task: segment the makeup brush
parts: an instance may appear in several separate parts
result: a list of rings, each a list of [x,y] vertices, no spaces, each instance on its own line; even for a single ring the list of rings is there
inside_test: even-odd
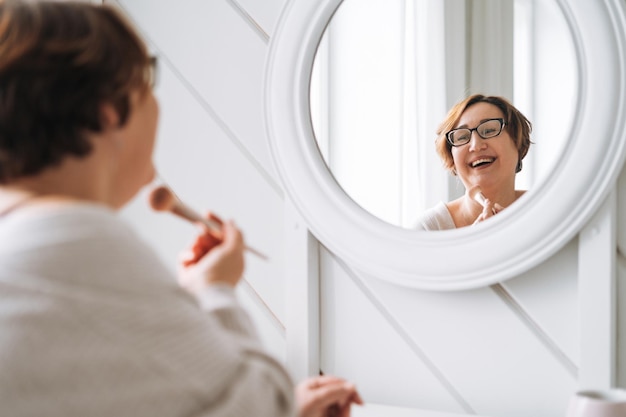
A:
[[[200,224],[208,229],[216,238],[221,239],[222,235],[221,224],[208,218],[203,217],[182,202],[168,186],[158,186],[150,192],[149,199],[150,206],[156,211],[166,211],[178,216],[194,224]],[[246,250],[264,260],[269,259],[265,255],[253,248],[245,246]]]
[[[486,203],[486,199],[484,195],[482,194],[480,186],[477,185],[472,187],[468,190],[468,193],[469,197],[477,202],[482,206],[485,207]]]
[[[486,207],[486,197],[482,194],[480,186],[477,185],[472,187],[468,190],[468,193],[469,197],[479,203],[482,207]],[[494,207],[492,210],[493,214],[497,213],[496,212]]]

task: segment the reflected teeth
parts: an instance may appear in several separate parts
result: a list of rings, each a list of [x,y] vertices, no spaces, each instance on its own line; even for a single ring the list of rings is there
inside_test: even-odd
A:
[[[494,158],[483,158],[472,162],[471,165],[472,167],[476,167],[483,164],[491,163],[496,159]]]

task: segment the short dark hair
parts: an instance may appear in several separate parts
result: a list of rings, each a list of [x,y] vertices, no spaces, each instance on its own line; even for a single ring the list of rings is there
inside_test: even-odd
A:
[[[37,174],[47,168],[58,164],[67,156],[85,157],[92,148],[85,133],[102,131],[101,106],[105,103],[111,104],[118,113],[121,125],[125,124],[130,112],[130,91],[149,88],[153,60],[149,56],[146,45],[122,15],[110,6],[68,1],[0,0],[0,183],[6,183],[18,178]]]
[[[531,144],[530,135],[532,131],[532,124],[527,118],[504,97],[476,94],[463,99],[452,107],[436,132],[437,136],[435,144],[437,151],[443,162],[445,168],[454,173],[454,161],[452,156],[451,147],[446,138],[447,133],[455,127],[466,109],[477,103],[484,102],[494,105],[501,110],[506,124],[505,128],[514,142],[518,151],[519,162],[526,156]],[[520,163],[517,167],[521,167]]]

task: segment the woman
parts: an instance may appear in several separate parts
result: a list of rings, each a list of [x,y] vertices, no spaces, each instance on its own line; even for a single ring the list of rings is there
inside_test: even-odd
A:
[[[248,317],[236,301],[234,291],[244,269],[242,233],[232,221],[224,222],[221,242],[208,235],[198,236],[180,267],[180,289],[156,256],[115,213],[156,176],[152,158],[159,111],[152,89],[155,60],[149,56],[145,45],[128,23],[110,7],[76,2],[0,0],[0,237],[0,400],[3,415],[38,416],[287,416],[318,417],[330,415],[348,416],[351,404],[362,402],[352,383],[331,376],[312,378],[294,387],[285,369],[264,351]]]
[[[437,131],[436,147],[445,167],[454,175],[458,176],[466,189],[466,193],[462,197],[447,203],[441,203],[425,212],[417,223],[418,227],[427,230],[442,230],[469,226],[482,221],[496,214],[517,200],[525,191],[515,189],[515,176],[522,168],[522,161],[528,152],[532,127],[528,119],[507,100],[496,96],[473,95],[458,103],[451,109]],[[469,194],[479,189],[484,197],[483,205]]]

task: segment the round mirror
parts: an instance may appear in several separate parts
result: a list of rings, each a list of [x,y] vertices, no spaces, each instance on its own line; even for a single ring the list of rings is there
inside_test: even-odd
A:
[[[532,190],[556,164],[572,132],[574,115],[579,98],[576,48],[572,32],[558,4],[552,1],[512,0],[447,0],[428,0],[417,2],[402,0],[344,0],[332,17],[322,36],[315,55],[310,88],[311,117],[316,141],[326,164],[341,188],[360,206],[378,218],[400,227],[413,228],[417,217],[425,210],[441,202],[451,201],[465,193],[462,181],[445,170],[435,148],[435,132],[449,109],[458,101],[473,93],[505,97],[531,121],[534,127],[530,152],[523,160],[523,169],[515,177],[515,189]]]
[[[557,93],[555,102],[530,103],[545,106],[546,118],[558,133],[567,135],[553,155],[558,155],[530,185],[531,190],[514,204],[491,219],[476,226],[434,233],[426,233],[398,227],[365,209],[345,192],[328,169],[315,140],[311,109],[311,87],[315,56],[328,24],[340,5],[341,0],[292,0],[286,4],[271,42],[266,71],[266,122],[270,147],[278,174],[287,193],[317,239],[352,267],[365,273],[400,284],[422,289],[441,290],[467,289],[491,284],[520,274],[553,254],[576,234],[599,206],[613,185],[623,165],[625,152],[626,49],[625,22],[625,6],[621,0],[607,0],[602,2],[561,1],[532,3],[551,3],[567,28],[567,45],[558,45],[548,52],[555,53],[563,47],[573,51],[573,62],[562,69],[563,74],[574,74],[574,100],[565,107],[571,109],[569,120],[552,120],[550,116],[563,97]],[[417,89],[415,97],[429,104],[425,109],[441,116],[457,92],[436,95]],[[426,74],[425,85],[438,92],[441,74]],[[488,256],[476,256],[476,248],[489,248]],[[553,90],[560,86],[547,84],[540,89]],[[433,5],[461,3],[429,2]],[[421,27],[419,21],[416,30],[425,30],[430,27]],[[546,154],[543,150],[535,156]]]

